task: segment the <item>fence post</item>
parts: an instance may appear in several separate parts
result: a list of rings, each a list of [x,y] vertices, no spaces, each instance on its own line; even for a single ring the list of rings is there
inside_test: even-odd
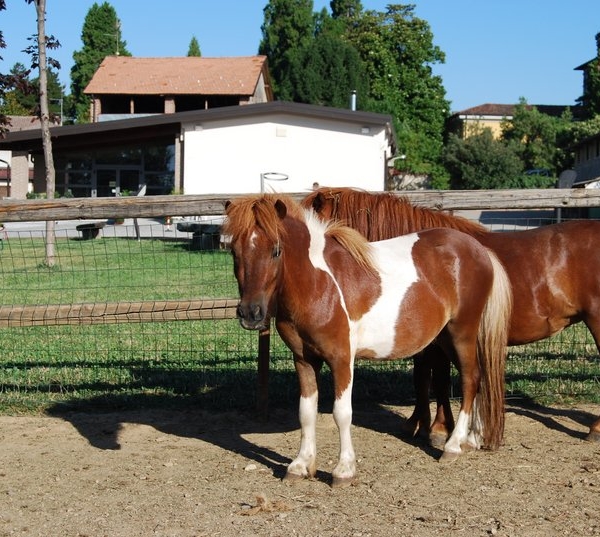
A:
[[[267,329],[259,332],[258,351],[258,368],[257,403],[257,410],[260,418],[266,419],[268,416],[268,393],[270,346],[270,330]]]

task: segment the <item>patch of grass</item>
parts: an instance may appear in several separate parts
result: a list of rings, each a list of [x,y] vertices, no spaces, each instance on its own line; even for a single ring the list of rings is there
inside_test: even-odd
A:
[[[0,413],[63,412],[73,410],[108,410],[128,408],[193,406],[215,409],[252,410],[256,405],[258,337],[255,332],[243,331],[236,320],[24,327],[0,330]],[[64,240],[57,241],[58,266],[50,268],[44,265],[44,245],[42,239],[9,239],[0,256],[0,304],[42,304],[238,297],[230,253],[190,251],[187,242],[107,238],[90,241]],[[508,397],[522,397],[542,403],[583,401],[600,402],[600,362],[595,345],[584,325],[577,325],[548,340],[510,349],[506,372]],[[356,405],[381,404],[411,404],[414,400],[411,359],[383,363],[357,362],[353,396]],[[271,339],[270,406],[297,407],[298,387],[291,354],[274,332]],[[325,409],[332,405],[331,377],[326,366],[322,372],[321,398]],[[453,396],[461,396],[456,371],[453,378]]]

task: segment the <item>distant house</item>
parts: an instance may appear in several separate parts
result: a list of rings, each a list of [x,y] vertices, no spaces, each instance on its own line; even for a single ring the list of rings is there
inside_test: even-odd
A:
[[[487,103],[463,110],[455,113],[450,116],[447,123],[447,131],[453,133],[462,138],[465,139],[474,134],[480,133],[482,129],[489,128],[495,138],[499,138],[502,131],[502,123],[513,118],[516,105],[496,104]],[[528,105],[529,108],[535,108],[541,113],[556,117],[560,117],[569,107],[560,105]]]
[[[583,140],[574,146],[575,162],[574,169],[576,173],[576,178],[574,186],[578,187],[593,188],[600,188],[600,132]]]
[[[201,57],[172,57],[148,58],[117,56],[109,56],[104,59],[83,92],[91,97],[90,117],[92,122],[114,119],[121,119],[135,115],[163,114],[219,107],[260,103],[272,101],[273,97],[269,75],[266,56],[260,56],[211,58]]]
[[[7,150],[0,150],[0,199],[11,197],[15,194],[25,195],[32,189],[33,169],[33,161],[29,158],[22,160],[17,165],[22,167],[22,169],[13,170],[12,163],[12,152]],[[9,132],[18,132],[26,130],[40,129],[40,120],[35,116],[8,116],[9,123],[8,128]],[[15,172],[19,175],[26,174],[28,179],[27,183],[22,185],[24,192],[13,192],[11,181],[11,177]]]

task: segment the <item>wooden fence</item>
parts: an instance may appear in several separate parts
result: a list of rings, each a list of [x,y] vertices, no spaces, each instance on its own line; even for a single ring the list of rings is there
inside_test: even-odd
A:
[[[16,305],[0,306],[0,327],[71,324],[122,323],[156,321],[214,319],[234,319],[237,300],[230,298],[212,300],[157,301],[42,305],[34,306]],[[239,196],[225,195],[203,196],[172,196],[97,198],[63,198],[51,200],[0,201],[0,222],[28,222],[37,221],[122,218],[149,218],[169,215],[186,216],[211,216],[224,214],[225,201]],[[410,191],[398,193],[416,204],[442,210],[537,209],[563,209],[600,207],[600,190],[570,189],[530,190],[452,191]],[[269,331],[259,333],[258,380],[258,409],[262,414],[267,411],[269,363]],[[292,194],[295,199],[300,200],[306,194]]]

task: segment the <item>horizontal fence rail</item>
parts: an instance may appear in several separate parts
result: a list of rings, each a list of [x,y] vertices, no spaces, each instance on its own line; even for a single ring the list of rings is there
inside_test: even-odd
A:
[[[201,320],[234,319],[236,315],[236,308],[238,301],[234,299],[183,301],[183,300],[99,303],[60,304],[33,306],[25,306],[21,305],[9,306],[0,305],[0,328],[32,326],[99,324],[158,322],[188,320]]]
[[[61,220],[124,218],[144,218],[170,216],[208,216],[224,214],[225,202],[242,195],[222,194],[212,195],[180,195],[136,197],[84,198],[62,198],[51,200],[25,200],[21,201],[7,200],[0,201],[0,222],[15,222]],[[589,207],[600,207],[600,189],[527,189],[523,190],[432,191],[403,191],[396,194],[407,198],[413,203],[441,210],[498,209],[543,209]],[[299,200],[306,196],[306,193],[292,193],[292,198]]]

